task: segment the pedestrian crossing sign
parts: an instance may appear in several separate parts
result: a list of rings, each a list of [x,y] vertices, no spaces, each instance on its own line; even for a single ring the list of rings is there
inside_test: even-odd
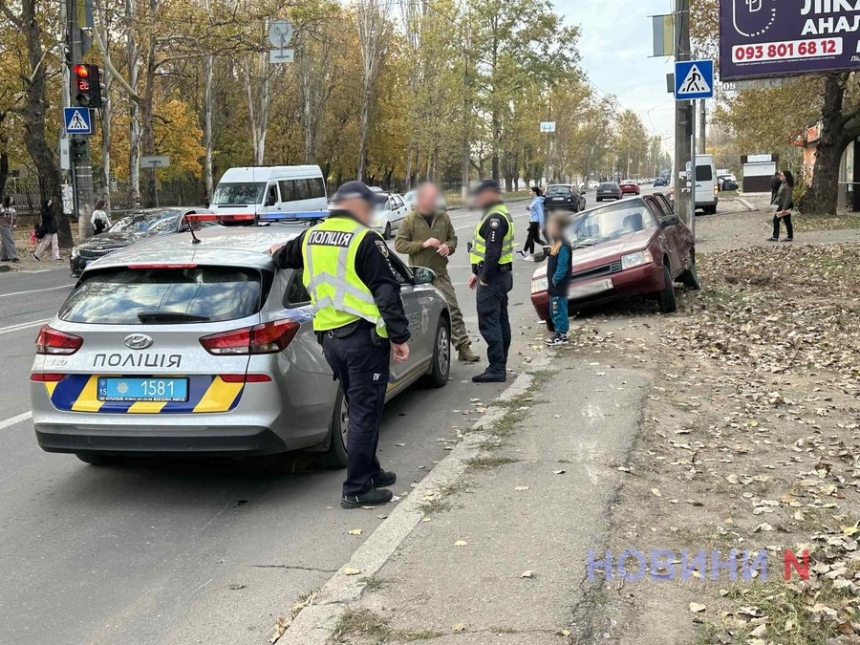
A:
[[[65,127],[67,134],[78,134],[87,135],[92,134],[92,126],[91,113],[89,109],[84,107],[65,107],[64,114]]]
[[[698,60],[694,61],[679,61],[675,63],[675,94],[676,100],[690,100],[712,98],[714,94],[714,64],[712,60]]]

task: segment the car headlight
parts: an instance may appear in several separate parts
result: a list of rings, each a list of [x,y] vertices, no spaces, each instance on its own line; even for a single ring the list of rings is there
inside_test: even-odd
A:
[[[537,293],[548,290],[548,277],[543,277],[541,278],[533,279],[531,283],[531,293]]]
[[[72,249],[71,254],[72,259],[73,259],[77,258],[80,254],[79,248],[75,245]]]
[[[622,256],[621,261],[623,270],[651,263],[652,259],[651,255],[646,250],[633,253]]]

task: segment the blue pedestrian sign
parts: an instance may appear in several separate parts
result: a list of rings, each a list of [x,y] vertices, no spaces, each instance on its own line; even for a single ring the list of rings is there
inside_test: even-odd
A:
[[[64,107],[64,119],[66,132],[69,134],[75,134],[88,135],[92,134],[92,128],[91,113],[89,109],[84,107]]]
[[[694,61],[680,61],[675,63],[675,98],[680,101],[685,100],[705,99],[714,97],[714,62],[710,60],[698,60]]]

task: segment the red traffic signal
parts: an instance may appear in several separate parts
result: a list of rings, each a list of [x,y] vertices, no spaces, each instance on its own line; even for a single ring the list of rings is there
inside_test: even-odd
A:
[[[89,64],[73,64],[71,67],[71,76],[72,94],[73,102],[78,106],[92,108],[96,109],[102,107],[101,89],[100,82],[100,71],[98,66]]]

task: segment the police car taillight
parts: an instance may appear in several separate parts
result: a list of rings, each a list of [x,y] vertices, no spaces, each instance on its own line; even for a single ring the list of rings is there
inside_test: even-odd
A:
[[[81,337],[56,330],[44,324],[41,328],[35,342],[36,354],[55,354],[68,355],[73,354],[83,345],[83,340]]]
[[[288,319],[283,319],[241,329],[204,336],[200,340],[201,345],[211,354],[221,355],[254,354],[276,353],[284,350],[294,338],[300,327],[298,322]]]

